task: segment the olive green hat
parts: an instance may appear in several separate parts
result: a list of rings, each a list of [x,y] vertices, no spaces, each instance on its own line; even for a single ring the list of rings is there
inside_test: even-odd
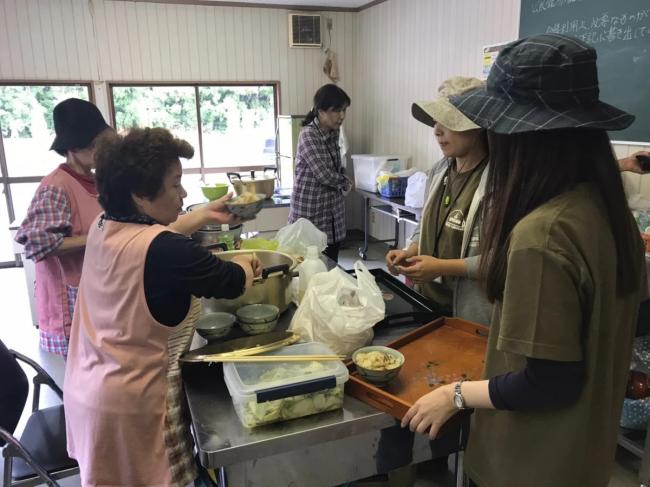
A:
[[[438,122],[450,130],[458,132],[466,131],[481,128],[468,118],[449,102],[449,97],[460,95],[473,90],[484,87],[485,83],[479,79],[471,77],[456,76],[450,78],[443,82],[438,91],[439,93],[437,99],[430,101],[422,101],[413,103],[411,109],[413,117],[417,120],[429,126],[433,127]]]

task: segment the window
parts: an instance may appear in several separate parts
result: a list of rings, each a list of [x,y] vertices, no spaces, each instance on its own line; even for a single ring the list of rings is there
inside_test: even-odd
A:
[[[277,86],[273,84],[235,85],[130,85],[112,84],[110,88],[114,118],[117,131],[136,126],[152,126],[168,128],[175,136],[185,139],[195,147],[195,154],[192,159],[182,161],[185,172],[206,174],[259,168],[275,165],[275,122],[277,111]]]
[[[32,198],[39,181],[63,161],[62,157],[49,149],[54,139],[52,113],[54,106],[65,99],[73,97],[90,100],[90,85],[86,83],[72,84],[14,84],[0,84],[0,184],[4,198],[0,205],[0,265],[7,265],[14,262],[14,251],[9,229],[10,222],[20,223]]]

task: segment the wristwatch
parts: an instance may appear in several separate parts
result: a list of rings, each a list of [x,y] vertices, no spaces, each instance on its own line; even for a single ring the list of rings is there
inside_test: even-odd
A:
[[[458,410],[463,410],[467,409],[464,398],[463,398],[461,390],[461,385],[465,379],[462,379],[456,383],[454,389],[454,404]]]

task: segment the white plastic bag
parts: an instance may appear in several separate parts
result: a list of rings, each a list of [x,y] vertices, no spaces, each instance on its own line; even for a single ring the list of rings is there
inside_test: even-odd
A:
[[[406,188],[404,205],[417,208],[421,208],[425,205],[425,200],[427,176],[425,172],[417,172],[408,178],[407,188]]]
[[[292,319],[289,330],[299,334],[307,341],[317,341],[327,344],[335,353],[349,355],[357,349],[370,343],[373,337],[373,326],[385,317],[385,305],[381,291],[365,265],[360,260],[354,264],[356,279],[338,267],[328,272],[314,275],[310,281],[303,299]]]
[[[278,242],[278,250],[293,255],[305,257],[307,253],[307,247],[312,245],[317,247],[320,253],[327,247],[327,235],[318,229],[315,225],[305,218],[299,218],[297,221],[278,230],[275,238]]]

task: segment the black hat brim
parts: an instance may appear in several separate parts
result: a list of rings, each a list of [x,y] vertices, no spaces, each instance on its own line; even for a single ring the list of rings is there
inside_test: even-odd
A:
[[[418,121],[433,128],[436,124],[436,121],[421,107],[416,103],[412,103],[411,110],[412,116]]]
[[[634,116],[615,107],[600,101],[589,106],[571,108],[563,110],[554,109],[548,106],[536,104],[520,104],[507,97],[498,96],[488,93],[486,89],[478,89],[462,95],[451,97],[450,102],[468,118],[481,127],[500,134],[510,134],[567,128],[587,128],[613,131],[625,129],[635,120]]]

